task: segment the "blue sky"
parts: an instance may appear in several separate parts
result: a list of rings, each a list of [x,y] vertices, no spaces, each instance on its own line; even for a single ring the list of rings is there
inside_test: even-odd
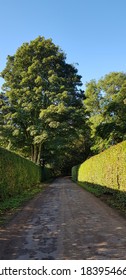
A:
[[[80,64],[77,66],[79,74],[82,75],[82,81],[84,85],[92,79],[99,79],[106,74],[113,71],[121,71],[126,72],[126,0],[55,0],[0,0],[0,24],[1,28],[0,57],[0,72],[5,68],[7,55],[13,55],[20,46],[25,42],[33,40],[40,35],[46,38],[51,38],[55,44],[60,46],[67,56],[67,61],[72,64],[76,63]],[[4,80],[0,78],[0,86]]]

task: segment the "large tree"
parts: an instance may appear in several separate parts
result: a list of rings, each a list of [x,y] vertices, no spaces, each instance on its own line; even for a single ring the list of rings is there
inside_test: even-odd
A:
[[[66,63],[66,57],[62,50],[53,43],[51,39],[46,39],[43,37],[39,37],[29,43],[24,43],[17,51],[14,56],[7,56],[7,63],[5,68],[1,74],[5,81],[2,88],[2,98],[3,102],[2,109],[3,122],[2,133],[3,137],[12,148],[16,148],[29,156],[31,153],[31,159],[39,164],[40,156],[45,157],[45,151],[53,155],[54,152],[62,147],[67,147],[69,143],[78,139],[78,143],[84,132],[79,133],[80,125],[84,128],[85,117],[82,103],[83,93],[80,87],[82,84],[80,75],[78,75],[78,70],[73,65]]]

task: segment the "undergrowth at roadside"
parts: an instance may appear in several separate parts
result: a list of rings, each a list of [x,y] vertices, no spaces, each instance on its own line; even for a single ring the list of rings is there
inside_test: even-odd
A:
[[[92,193],[97,197],[98,197],[103,201],[105,202],[110,206],[117,209],[123,214],[126,216],[126,192],[112,189],[108,188],[104,186],[93,184],[86,182],[78,182],[78,186],[79,185],[91,193]]]
[[[0,201],[0,224],[3,224],[6,219],[18,209],[19,209],[19,207],[23,206],[24,203],[27,202],[34,197],[35,197],[35,195],[43,191],[44,187],[45,187],[52,181],[50,180],[48,181],[47,181],[38,185],[34,186],[34,188],[31,188],[24,191],[20,194],[16,195],[13,197],[6,198],[4,201]]]

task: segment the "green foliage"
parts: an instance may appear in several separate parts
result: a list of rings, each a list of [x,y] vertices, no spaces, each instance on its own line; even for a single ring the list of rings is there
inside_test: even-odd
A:
[[[73,154],[73,144],[75,144],[74,151],[77,147],[81,156],[85,153],[85,145],[89,142],[88,135],[88,127],[85,123],[85,115],[83,103],[83,95],[81,77],[74,65],[68,64],[66,61],[66,56],[60,48],[53,43],[51,39],[46,40],[44,37],[39,37],[29,43],[25,43],[16,51],[15,55],[7,57],[7,63],[5,68],[1,74],[5,81],[2,88],[1,98],[2,102],[2,108],[1,112],[2,120],[1,128],[2,134],[1,139],[1,145],[19,153],[24,156],[29,158],[34,162],[39,163],[41,157],[45,159],[47,164],[50,164],[51,168],[59,169],[59,172],[65,169],[65,165],[68,163],[71,168],[74,163],[77,164],[76,158]]]
[[[92,157],[80,165],[78,172],[78,176],[77,180],[80,182],[87,182],[104,186],[114,189],[124,191],[126,191],[126,141],[123,141],[123,142],[111,147],[98,155]]]
[[[78,178],[78,172],[80,165],[76,165],[78,166],[73,166],[72,169],[72,175],[71,173],[73,181],[75,181],[76,182]]]
[[[85,189],[101,199],[112,207],[117,208],[122,213],[126,214],[126,141],[121,143],[110,148],[96,156],[94,156],[87,160],[82,164],[78,167],[77,165],[72,168],[72,177],[74,181],[78,181],[78,184]]]
[[[0,148],[0,199],[2,200],[8,197],[15,196],[13,195],[20,194],[27,189],[27,190],[31,188],[36,184],[37,184],[46,179],[46,175],[44,170],[42,174],[42,169],[41,167],[36,165],[32,162],[24,158],[19,156],[16,154],[2,148]]]
[[[126,74],[119,72],[112,72],[101,79],[97,82],[93,80],[86,84],[85,98],[84,103],[87,116],[87,122],[91,129],[91,133],[92,145],[91,149],[94,153],[98,153],[106,149],[112,145],[120,142],[126,139],[126,106],[125,102],[126,98]]]

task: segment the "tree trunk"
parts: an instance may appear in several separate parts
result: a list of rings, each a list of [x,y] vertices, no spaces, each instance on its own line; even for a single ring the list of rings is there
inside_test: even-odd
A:
[[[42,143],[38,144],[35,144],[31,146],[31,159],[33,162],[38,164],[39,165],[40,164],[40,160],[41,154]]]
[[[42,143],[39,143],[37,157],[37,164],[40,164],[40,160],[41,154]]]
[[[37,144],[34,144],[34,162],[37,163],[37,161],[38,149]]]
[[[31,160],[34,161],[34,145],[31,145]]]

